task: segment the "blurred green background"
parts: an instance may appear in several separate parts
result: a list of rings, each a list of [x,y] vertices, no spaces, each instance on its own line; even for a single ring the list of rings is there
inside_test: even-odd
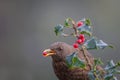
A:
[[[56,24],[62,24],[67,17],[70,17],[77,21],[78,20],[85,17],[86,18],[90,18],[94,27],[94,34],[100,39],[110,44],[112,44],[116,47],[113,49],[107,48],[104,50],[95,50],[89,51],[96,57],[101,57],[102,59],[105,63],[109,60],[113,59],[116,63],[120,58],[120,6],[120,0],[1,0],[0,3],[0,80],[58,80],[53,72],[53,71],[51,63],[51,57],[45,58],[42,56],[42,52],[44,49],[49,48],[49,45],[57,41],[63,41],[69,44],[73,44],[74,40],[75,39],[71,38],[56,37],[54,33],[53,29]]]

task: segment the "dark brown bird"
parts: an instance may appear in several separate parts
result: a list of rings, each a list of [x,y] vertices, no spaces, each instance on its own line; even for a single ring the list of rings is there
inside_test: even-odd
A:
[[[52,63],[54,71],[59,80],[89,80],[88,75],[89,70],[90,72],[91,66],[94,62],[93,60],[95,59],[91,56],[91,54],[87,52],[87,50],[84,51],[85,55],[84,55],[82,50],[73,48],[73,47],[63,42],[55,42],[57,43],[53,43],[50,47],[50,49],[45,49],[47,50],[43,51],[43,55],[46,56],[51,56],[52,58]],[[87,64],[85,69],[81,68],[72,68],[72,69],[68,67],[65,60],[66,56],[67,56],[73,53],[73,52],[77,51],[79,52],[78,55],[80,59],[85,60]],[[97,68],[101,69],[103,68],[99,67]],[[86,58],[85,56],[86,54]],[[87,60],[88,58],[88,62]]]

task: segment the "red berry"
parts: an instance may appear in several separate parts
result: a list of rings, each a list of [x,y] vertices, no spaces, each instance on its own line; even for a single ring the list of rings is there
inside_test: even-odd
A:
[[[79,21],[78,23],[77,21],[77,27],[79,27],[83,25],[83,22]]]
[[[79,37],[79,39],[84,39],[86,37],[82,34],[80,34]]]
[[[78,43],[74,43],[73,46],[74,48],[78,48],[79,46],[79,44]]]
[[[43,56],[46,56],[47,54],[47,52],[43,52]]]
[[[83,42],[82,39],[78,39],[76,42],[79,44],[81,44]]]
[[[85,38],[81,39],[83,44],[85,42]]]

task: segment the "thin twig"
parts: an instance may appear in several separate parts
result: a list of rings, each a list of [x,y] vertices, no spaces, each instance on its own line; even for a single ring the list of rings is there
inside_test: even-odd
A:
[[[82,47],[84,58],[85,58],[87,62],[90,67],[91,70],[92,68],[92,64],[91,64],[89,59],[86,54],[85,49],[85,47],[83,45]]]
[[[75,32],[75,35],[78,39],[79,33],[78,35],[77,27],[75,21],[72,20],[73,28]]]

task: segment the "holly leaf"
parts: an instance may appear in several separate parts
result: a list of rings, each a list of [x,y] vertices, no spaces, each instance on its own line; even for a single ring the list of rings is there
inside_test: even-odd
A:
[[[120,67],[120,65],[118,65],[119,61],[116,65],[113,61],[114,60],[110,60],[106,66],[105,69],[108,73],[116,74],[120,74],[120,70],[116,69],[119,67]]]
[[[69,68],[70,67],[71,67],[73,63],[72,62],[72,58],[77,54],[75,52],[70,55],[66,56],[66,62]]]
[[[110,60],[105,68],[106,72],[104,79],[107,80],[112,80],[110,79],[114,80],[118,80],[117,79],[114,75],[115,74],[120,74],[120,71],[116,69],[118,68],[117,67],[120,65],[115,64],[112,59],[111,62]]]
[[[114,75],[113,80],[118,80]]]
[[[88,50],[93,49],[97,49],[96,40],[93,36],[91,39],[87,40],[84,44],[84,45]]]
[[[116,63],[118,67],[119,66],[120,67],[120,61]]]
[[[82,26],[77,28],[80,33],[83,34],[87,34],[88,36],[92,36],[92,30],[91,26],[85,24]]]
[[[95,58],[94,61],[94,65],[99,65],[103,64],[103,63],[100,58]]]
[[[91,26],[91,22],[90,19],[85,19],[85,23],[87,26]]]
[[[120,70],[116,69],[120,66],[119,63],[119,62],[115,64],[113,61],[114,60],[110,60],[107,64],[105,68],[106,73],[105,78],[105,80],[111,80],[112,79],[113,80],[117,80],[117,78],[113,75],[117,74],[120,74]],[[108,79],[106,78],[109,77],[111,79]],[[110,75],[111,75],[111,76],[110,77]]]
[[[72,20],[71,18],[67,18],[64,23],[65,28],[66,27],[70,27],[69,21],[73,21]]]
[[[106,47],[110,46],[109,45],[101,40],[97,40],[96,43],[97,47],[103,49]]]
[[[115,69],[115,62],[114,64],[113,60],[110,60],[107,64],[105,68],[105,70],[110,71],[112,68],[112,70]]]
[[[76,67],[85,68],[86,64],[85,66],[85,62],[76,56],[75,57],[74,56],[72,60],[73,64],[73,67]]]
[[[92,72],[91,70],[88,74],[89,79],[92,80],[96,80],[94,74],[93,70]]]
[[[109,80],[113,79],[113,74],[108,74],[106,75],[105,75],[104,79],[107,80]]]
[[[101,49],[103,49],[107,47],[113,48],[113,46],[111,45],[109,45],[101,40],[97,40],[96,43],[97,47]]]
[[[72,53],[72,54],[67,56],[66,58],[66,62],[69,68],[75,68],[76,67],[85,68],[85,66],[86,66],[84,61],[80,59],[77,55],[77,52],[76,52]]]
[[[116,69],[114,73],[119,74],[120,74],[120,70],[118,70]]]
[[[104,80],[117,80],[117,78],[112,74],[107,74],[104,76]]]
[[[113,48],[111,47],[113,46],[109,45],[101,40],[96,39],[98,38],[92,37],[91,39],[87,40],[84,44],[84,45],[88,50],[93,49],[105,49],[103,48],[108,47]]]
[[[56,36],[63,31],[63,26],[60,24],[58,24],[55,28],[54,26],[54,31],[56,35]]]

